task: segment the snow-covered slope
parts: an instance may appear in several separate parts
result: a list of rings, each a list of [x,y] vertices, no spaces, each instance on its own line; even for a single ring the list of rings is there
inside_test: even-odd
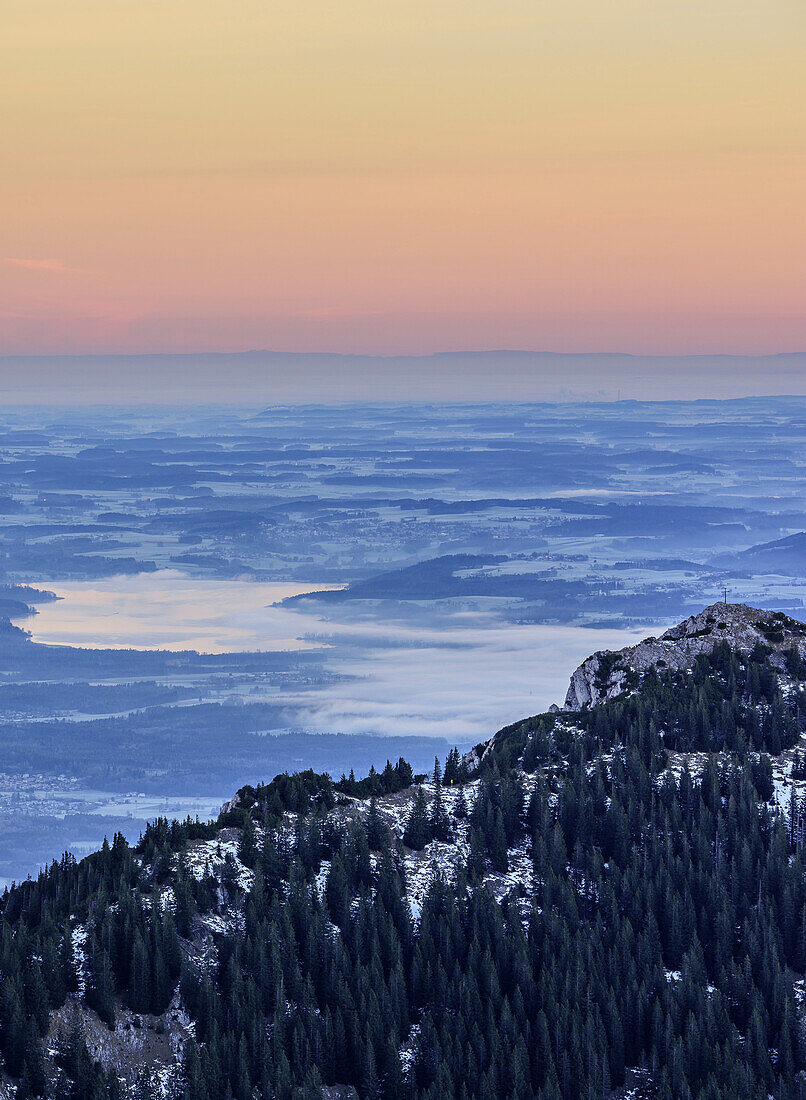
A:
[[[422,927],[423,903],[435,878],[451,883],[464,874],[471,858],[474,806],[484,808],[484,792],[490,785],[515,783],[524,821],[530,796],[536,791],[551,813],[559,815],[558,793],[574,755],[574,740],[585,736],[585,722],[602,716],[584,709],[641,688],[641,680],[651,670],[681,673],[691,669],[698,657],[724,642],[738,655],[764,651],[788,703],[795,710],[797,701],[805,683],[806,626],[788,617],[738,604],[714,604],[662,634],[616,653],[594,653],[574,672],[563,712],[526,720],[504,730],[464,760],[473,776],[463,785],[423,783],[379,795],[372,810],[370,800],[342,793],[315,808],[325,830],[342,830],[376,812],[391,834],[390,856],[404,872],[405,895],[415,928]],[[224,939],[242,934],[250,892],[256,888],[256,862],[245,855],[244,838],[253,829],[252,844],[259,847],[276,832],[289,849],[305,825],[305,818],[289,810],[267,824],[258,811],[254,788],[244,788],[223,806],[219,821],[157,860],[137,857],[138,887],[146,904],[176,913],[184,883],[211,883],[209,902],[195,909],[180,949],[199,974],[213,974]],[[52,1016],[47,1049],[56,1048],[77,1022],[94,1059],[119,1077],[126,1100],[144,1094],[167,1099],[175,1094],[183,1048],[195,1031],[179,988],[161,1017],[135,1013],[118,1000],[118,1027],[110,1032],[87,1004],[87,921],[70,919],[78,989]],[[787,748],[764,761],[770,776],[763,807],[773,820],[780,815],[806,830],[806,745],[799,716]],[[498,870],[482,867],[477,879],[500,901],[506,898],[526,922],[537,892],[533,835],[524,827],[515,844],[508,842]],[[439,799],[448,822],[447,839],[432,840],[418,851],[404,845],[405,827],[417,797],[424,796],[430,807]],[[701,776],[709,758],[707,752],[675,749],[666,734],[655,760],[652,782],[660,788],[665,776]],[[326,856],[312,868],[304,886],[326,911],[327,889],[335,856]],[[522,741],[513,754],[507,736],[522,725],[527,739],[549,729],[553,751],[529,760]],[[599,765],[609,770],[626,750],[616,736],[606,745],[597,744],[584,762],[591,776]],[[13,1085],[0,1074],[0,1097],[13,1095]],[[399,1056],[405,1066],[414,1044],[414,1031]],[[749,768],[758,765],[762,754],[754,749],[745,757]],[[574,882],[579,898],[585,898],[585,882],[578,875]],[[375,849],[369,857],[375,873],[383,857]],[[340,935],[338,925],[330,923],[327,934]],[[289,896],[289,882],[279,886],[280,895]],[[55,1059],[48,1054],[48,1072],[55,1072]],[[679,981],[679,973],[668,972],[667,981]],[[770,706],[749,701],[749,708]],[[651,681],[645,682],[647,698],[651,693]],[[164,863],[157,876],[155,861]]]

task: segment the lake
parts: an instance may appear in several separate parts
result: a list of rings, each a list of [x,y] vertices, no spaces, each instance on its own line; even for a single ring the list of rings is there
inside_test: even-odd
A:
[[[39,605],[37,615],[24,623],[36,642],[95,648],[116,648],[186,650],[214,653],[254,650],[297,650],[321,647],[322,643],[297,637],[300,617],[276,604],[289,597],[334,587],[288,583],[255,583],[250,581],[193,579],[176,570],[162,570],[152,573],[119,576],[84,582],[60,582],[44,585],[60,599]]]
[[[465,607],[456,601],[436,601],[401,619],[386,605],[316,605],[314,601],[283,607],[277,603],[287,597],[334,586],[192,578],[172,569],[153,573],[116,577],[101,581],[42,583],[62,598],[40,606],[38,614],[24,623],[36,642],[98,648],[191,649],[208,652],[321,650],[322,682],[282,696],[288,728],[317,732],[435,735],[461,741],[485,738],[504,724],[562,702],[572,670],[592,651],[632,644],[650,631],[643,629],[602,629],[502,622],[497,600],[477,600]]]

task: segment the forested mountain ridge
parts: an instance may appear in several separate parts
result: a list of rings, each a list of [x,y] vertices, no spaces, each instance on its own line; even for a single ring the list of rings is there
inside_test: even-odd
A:
[[[804,979],[806,968],[806,767],[801,748],[806,722],[805,626],[791,619],[734,605],[716,605],[666,635],[662,658],[636,666],[635,650],[597,657],[602,701],[526,719],[507,727],[463,759],[455,752],[428,777],[415,777],[403,759],[361,780],[303,773],[239,791],[213,824],[154,822],[134,850],[120,837],[78,865],[68,856],[39,877],[6,893],[0,902],[0,1096],[69,1098],[172,1097],[193,1100],[356,1096],[368,1100],[619,1097],[792,1098],[802,1096]]]

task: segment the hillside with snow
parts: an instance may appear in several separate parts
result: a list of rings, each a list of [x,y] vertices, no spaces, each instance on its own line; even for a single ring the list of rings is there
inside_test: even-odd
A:
[[[792,619],[740,605],[713,605],[663,635],[617,653],[595,653],[573,675],[565,708],[514,722],[464,758],[454,751],[427,776],[414,776],[403,759],[360,780],[303,773],[240,789],[213,823],[156,821],[133,850],[121,837],[78,864],[67,856],[43,875],[6,893],[0,904],[0,1045],[4,1066],[0,1097],[142,1097],[253,1100],[258,1097],[538,1097],[797,1096],[802,1085],[806,944],[806,758],[806,626]]]

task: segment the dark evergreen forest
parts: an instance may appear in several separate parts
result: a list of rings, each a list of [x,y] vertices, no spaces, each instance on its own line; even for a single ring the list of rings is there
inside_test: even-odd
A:
[[[80,994],[111,1030],[124,1003],[136,1012],[163,1014],[178,990],[195,1024],[195,1040],[186,1044],[177,1096],[185,1100],[314,1099],[327,1084],[353,1085],[362,1100],[545,1100],[606,1097],[638,1069],[642,1097],[784,1100],[805,1096],[800,980],[806,970],[806,804],[793,795],[787,815],[773,809],[770,757],[795,744],[802,728],[803,693],[782,692],[763,646],[746,659],[720,645],[688,675],[659,671],[646,677],[639,691],[576,715],[576,731],[554,715],[537,716],[500,731],[475,771],[455,752],[414,795],[400,843],[378,811],[379,801],[418,782],[404,760],[360,780],[303,773],[249,788],[215,824],[154,822],[134,849],[120,837],[80,864],[68,857],[3,896],[0,923],[0,1052],[21,1100],[49,1094],[61,1100],[98,1100],[126,1095],[119,1079],[93,1062],[77,1026],[59,1048],[56,1079],[42,1052],[51,1010]],[[451,839],[463,817],[469,826],[470,858],[455,882],[437,874],[416,918],[408,902],[404,851]],[[254,886],[245,893],[234,867],[219,878],[190,875],[182,856],[188,841],[213,836],[224,825],[240,828],[238,862],[254,870]],[[217,956],[207,965],[188,949],[198,913],[236,911],[242,917],[217,938]],[[531,852],[532,879],[498,902],[484,879],[491,871],[505,873],[514,847]],[[709,753],[700,774],[669,766],[671,751]],[[342,821],[331,812],[348,796],[369,800],[361,820]],[[86,928],[86,970],[77,967],[70,928]],[[459,786],[463,791],[448,814],[441,792]],[[329,868],[323,892],[311,887],[325,860]],[[800,682],[805,670],[790,656],[790,674]]]

